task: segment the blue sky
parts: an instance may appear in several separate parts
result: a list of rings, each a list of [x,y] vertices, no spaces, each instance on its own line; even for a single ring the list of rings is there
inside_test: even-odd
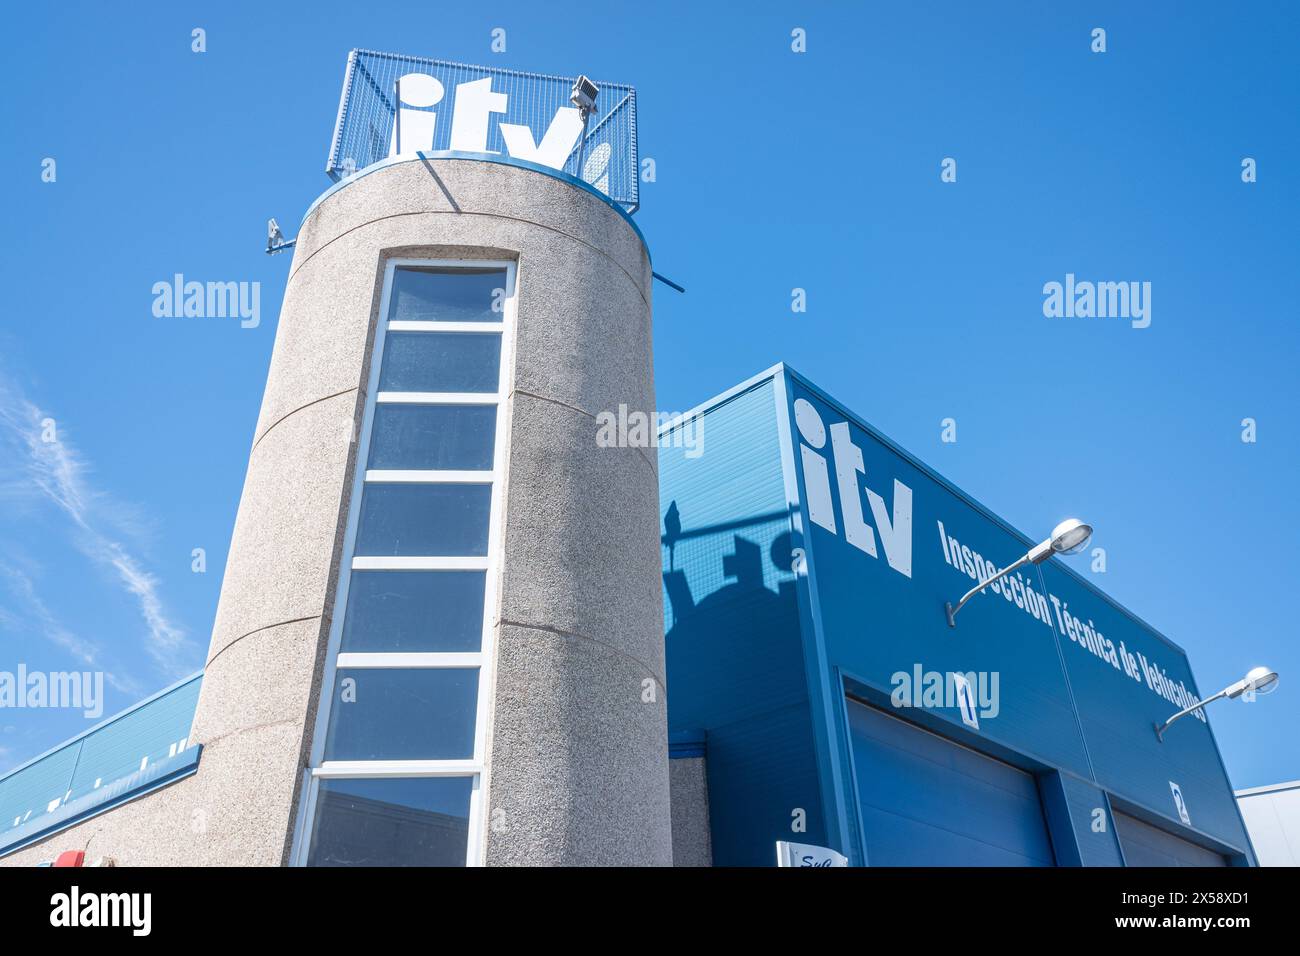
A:
[[[1,166],[8,221],[1,269],[10,305],[0,326],[0,669],[108,669],[106,715],[202,666],[290,259],[263,255],[264,220],[275,215],[291,236],[308,204],[329,185],[323,171],[348,49],[364,47],[636,84],[641,152],[658,166],[637,214],[659,270],[689,288],[684,296],[656,289],[655,355],[659,408],[682,410],[783,359],[1024,531],[1034,534],[1075,513],[1094,522],[1109,568],[1093,581],[1188,649],[1202,691],[1213,691],[1262,661],[1283,672],[1281,691],[1253,706],[1215,704],[1211,719],[1236,787],[1300,778],[1300,653],[1290,631],[1296,546],[1280,531],[1300,523],[1296,299],[1300,13],[1292,3],[940,3],[607,4],[587,9],[588,22],[541,3],[348,5],[323,1],[309,4],[132,4],[129,14],[95,4],[25,5],[12,13]],[[151,286],[179,272],[192,279],[261,282],[261,324],[153,317]],[[1044,318],[1042,285],[1066,277],[1152,283],[1152,324]],[[0,711],[0,772],[87,727],[80,711]],[[55,420],[57,446],[32,440],[44,418]],[[957,419],[958,442],[940,442],[940,420]],[[1242,158],[1258,160],[1258,183],[1241,182]],[[1107,53],[1090,52],[1092,28],[1107,29]],[[192,28],[207,30],[207,53],[190,52]],[[939,181],[944,157],[957,159],[957,183]],[[792,28],[807,30],[807,53],[790,51]],[[1240,441],[1244,417],[1258,421],[1258,442]],[[791,312],[791,289],[806,289],[807,312]],[[489,50],[494,27],[506,29],[506,53]],[[43,158],[57,160],[57,181],[41,182]],[[192,549],[206,549],[206,573],[192,572]]]

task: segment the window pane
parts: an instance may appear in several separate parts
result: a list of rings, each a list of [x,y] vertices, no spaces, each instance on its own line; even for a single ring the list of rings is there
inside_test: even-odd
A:
[[[370,571],[352,571],[340,651],[345,652],[476,652],[480,650],[484,607],[486,573],[482,571]]]
[[[325,760],[423,760],[472,758],[479,672],[477,668],[338,668],[325,747]]]
[[[389,318],[394,320],[443,321],[475,321],[498,322],[503,318],[502,312],[493,310],[494,297],[498,305],[507,286],[507,274],[504,268],[478,268],[398,267],[394,273]]]
[[[364,487],[355,554],[361,556],[485,556],[487,552],[491,486],[486,484],[416,484],[367,482]]]
[[[473,777],[431,778],[324,779],[320,781],[308,861],[310,866],[464,866],[467,849],[469,808],[473,784]]]
[[[379,387],[381,391],[447,392],[493,393],[498,390],[501,335],[497,333],[389,332],[386,337]]]
[[[368,469],[422,469],[487,470],[492,468],[495,436],[496,407],[491,405],[414,405],[376,404],[373,424]]]

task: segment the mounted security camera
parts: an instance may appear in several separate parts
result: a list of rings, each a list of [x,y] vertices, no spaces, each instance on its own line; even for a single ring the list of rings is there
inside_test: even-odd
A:
[[[297,240],[286,240],[276,220],[272,217],[267,224],[267,246],[265,250],[267,254],[274,254],[294,246]]]

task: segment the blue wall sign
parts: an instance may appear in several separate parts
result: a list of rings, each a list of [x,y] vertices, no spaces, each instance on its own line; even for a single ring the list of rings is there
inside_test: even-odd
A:
[[[1200,695],[1184,651],[1055,559],[1025,568],[974,597],[951,628],[943,607],[1039,542],[1016,531],[787,367],[780,366],[705,405],[697,414],[708,437],[708,453],[692,461],[660,437],[661,506],[674,517],[664,550],[670,731],[704,732],[716,862],[763,865],[751,848],[767,840],[793,840],[836,848],[858,864],[872,862],[869,833],[880,814],[929,794],[904,794],[856,764],[884,760],[900,720],[999,763],[971,761],[966,777],[1028,781],[1034,810],[1046,819],[1057,863],[1115,865],[1124,859],[1112,816],[1120,811],[1238,863],[1254,859],[1212,732],[1204,717],[1186,719],[1160,743],[1153,728]],[[1001,846],[1028,859],[1041,859],[1041,834],[1008,833]],[[959,791],[948,799],[954,822],[972,797]]]

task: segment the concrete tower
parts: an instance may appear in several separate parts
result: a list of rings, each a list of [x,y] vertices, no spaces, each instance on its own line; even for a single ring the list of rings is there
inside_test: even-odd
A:
[[[473,159],[413,157],[384,163],[331,189],[312,207],[298,235],[191,737],[205,747],[198,775],[184,783],[186,808],[204,810],[205,832],[190,862],[282,864],[325,852],[311,827],[325,805],[321,780],[459,775],[469,796],[467,861],[488,864],[671,864],[656,455],[653,447],[599,447],[596,416],[605,411],[652,409],[651,270],[643,239],[622,211],[577,180],[524,165]],[[455,693],[436,687],[422,710],[405,688],[367,680],[394,680],[438,656],[417,653],[380,660],[339,647],[349,577],[358,567],[430,567],[419,558],[360,558],[362,496],[383,478],[386,488],[414,488],[422,478],[377,468],[367,456],[380,384],[376,347],[396,306],[389,296],[394,264],[427,261],[471,269],[476,261],[508,264],[511,287],[501,291],[501,385],[495,396],[497,455],[491,464],[492,520],[484,558],[428,560],[434,565],[486,569],[486,611],[482,645],[469,654],[466,680],[472,753],[436,753],[432,762],[391,761],[386,752],[410,735],[437,738]],[[371,798],[331,792],[329,806],[360,814]],[[348,739],[346,759],[331,761],[321,735]],[[397,729],[362,708],[393,701]],[[419,537],[398,513],[393,539]],[[358,674],[359,702],[340,703]],[[351,726],[335,728],[331,708],[350,715]],[[417,321],[388,326],[388,334],[425,327]],[[372,832],[368,846],[393,836]],[[440,627],[441,611],[425,618]]]

